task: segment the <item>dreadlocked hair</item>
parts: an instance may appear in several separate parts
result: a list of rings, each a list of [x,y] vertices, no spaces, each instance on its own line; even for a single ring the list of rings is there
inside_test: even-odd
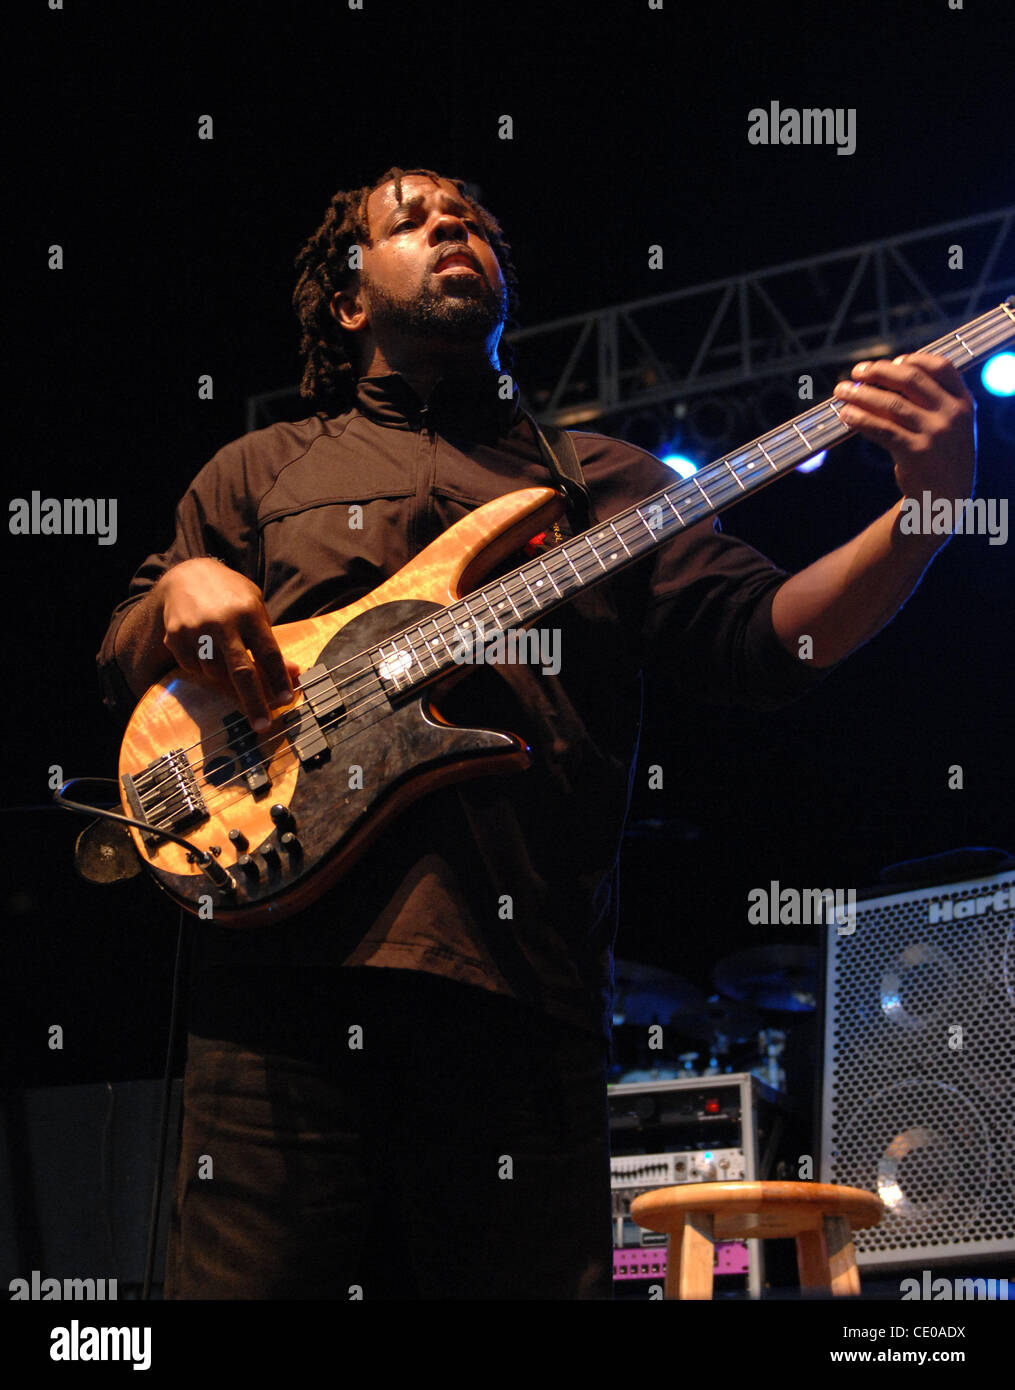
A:
[[[356,367],[349,354],[347,337],[329,310],[334,295],[345,288],[352,273],[347,256],[352,245],[370,243],[366,204],[372,191],[394,181],[397,202],[402,202],[402,179],[414,175],[452,184],[481,226],[499,263],[507,290],[507,324],[513,326],[517,309],[517,279],[509,246],[496,219],[467,193],[464,180],[444,177],[431,170],[392,167],[369,186],[334,194],[321,225],[301,249],[295,263],[299,276],[291,301],[300,325],[299,354],[303,368],[299,394],[334,414],[346,411],[355,404]],[[508,350],[503,347],[500,360],[505,361]]]

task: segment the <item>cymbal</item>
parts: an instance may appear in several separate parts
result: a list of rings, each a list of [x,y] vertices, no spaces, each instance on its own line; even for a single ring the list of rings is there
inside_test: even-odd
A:
[[[705,1000],[701,1008],[679,1012],[672,1020],[672,1025],[680,1034],[718,1047],[722,1051],[728,1050],[728,1045],[734,1045],[754,1039],[765,1023],[762,1015],[743,1004],[724,999]]]
[[[692,983],[664,969],[629,960],[617,959],[615,963],[616,988],[613,1009],[613,1024],[668,1024],[678,1011],[699,1009],[705,1005],[704,994]]]
[[[649,1083],[661,1080],[673,1080],[680,1079],[682,1075],[680,1069],[670,1066],[663,1066],[659,1068],[638,1068],[622,1072],[616,1077],[615,1084]]]
[[[713,980],[720,993],[758,1008],[798,1013],[814,1011],[817,1000],[817,950],[811,946],[773,944],[739,951],[720,961],[713,972]]]
[[[100,819],[93,822],[83,830],[76,841],[74,860],[77,870],[82,877],[93,883],[108,884],[133,877],[141,872],[143,866],[127,828],[114,822]]]

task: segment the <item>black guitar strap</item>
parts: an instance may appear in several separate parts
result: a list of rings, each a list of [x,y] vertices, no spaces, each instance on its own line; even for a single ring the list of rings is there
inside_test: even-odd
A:
[[[543,461],[555,483],[564,494],[569,518],[576,535],[588,529],[593,523],[590,498],[573,441],[567,431],[551,425],[541,426],[529,412],[522,411],[534,433]]]

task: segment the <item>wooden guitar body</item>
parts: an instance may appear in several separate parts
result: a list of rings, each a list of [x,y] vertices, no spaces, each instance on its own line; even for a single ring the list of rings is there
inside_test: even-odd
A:
[[[321,894],[404,807],[437,786],[471,777],[528,767],[530,750],[516,735],[446,724],[430,702],[431,687],[400,692],[385,680],[377,652],[391,635],[414,629],[466,593],[496,565],[560,515],[564,503],[554,490],[537,486],[499,497],[462,519],[377,589],[340,611],[273,628],[281,652],[298,663],[305,683],[292,705],[276,712],[270,729],[256,735],[227,696],[174,670],[148,691],[135,709],[122,743],[119,767],[125,814],[150,822],[152,831],[131,830],[135,845],[160,884],[186,909],[229,925],[255,926],[286,918]],[[227,892],[215,887],[184,847],[157,834],[160,824],[183,835],[197,849],[212,853],[233,881]],[[444,684],[471,669],[464,664],[442,678]]]
[[[486,584],[486,575],[563,512],[563,499],[554,489],[533,486],[498,498],[466,516],[379,588],[338,612],[274,628],[281,651],[300,665],[302,689],[291,707],[277,713],[269,730],[257,736],[224,696],[176,671],[144,695],[123,741],[119,770],[125,813],[148,828],[130,831],[143,858],[166,890],[191,911],[239,926],[283,919],[321,893],[395,814],[430,788],[467,777],[528,766],[528,748],[513,734],[449,726],[432,707],[428,695],[468,671],[467,640],[531,625],[536,618],[654,551],[668,540],[850,436],[837,399],[829,399],[626,510]],[[1015,296],[926,347],[964,371],[1015,339]],[[186,838],[189,849],[159,831]]]

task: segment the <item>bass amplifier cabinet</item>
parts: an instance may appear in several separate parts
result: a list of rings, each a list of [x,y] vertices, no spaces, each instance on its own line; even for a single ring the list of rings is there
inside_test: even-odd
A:
[[[997,1257],[1015,1252],[1015,870],[987,877],[900,892],[859,901],[852,933],[829,932],[825,955],[823,1055],[819,1125],[822,1181],[852,1185],[879,1193],[886,1210],[879,1225],[854,1233],[858,1265],[887,1267]]]
[[[666,1236],[640,1228],[629,1217],[631,1202],[643,1192],[687,1182],[769,1178],[776,1162],[791,1150],[788,1099],[747,1072],[709,1077],[615,1084],[608,1086],[611,1156],[611,1184],[614,1226],[614,1288],[616,1296],[646,1296],[645,1287],[662,1286],[666,1271]],[[715,1268],[717,1294],[745,1291],[753,1297],[760,1296],[764,1280],[762,1241],[717,1242]]]

